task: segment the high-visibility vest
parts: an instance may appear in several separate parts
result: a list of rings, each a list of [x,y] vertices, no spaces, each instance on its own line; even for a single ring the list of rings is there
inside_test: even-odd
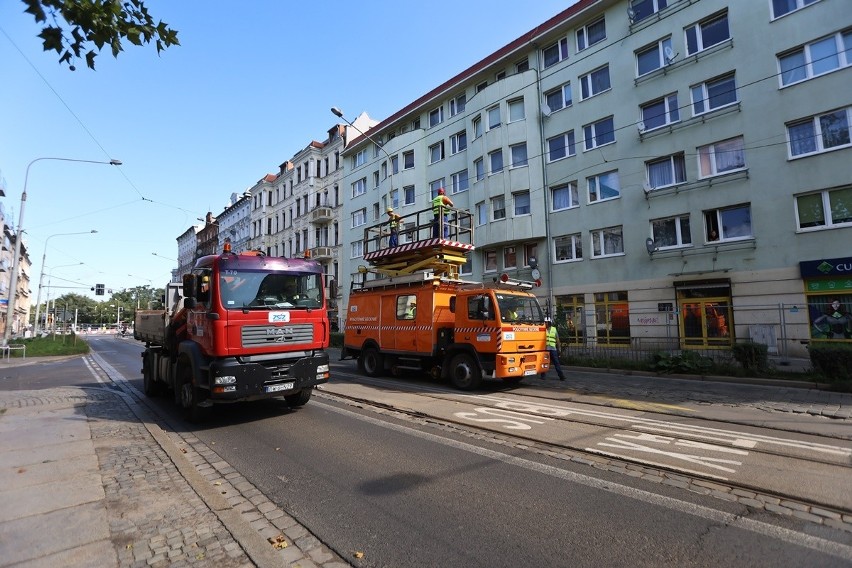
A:
[[[435,216],[439,216],[441,213],[444,206],[443,199],[444,201],[444,195],[438,195],[432,199],[432,211]]]
[[[391,215],[389,222],[390,229],[394,229],[398,227],[400,217],[396,215]]]
[[[558,333],[556,328],[553,324],[546,330],[546,344],[547,348],[557,348]]]

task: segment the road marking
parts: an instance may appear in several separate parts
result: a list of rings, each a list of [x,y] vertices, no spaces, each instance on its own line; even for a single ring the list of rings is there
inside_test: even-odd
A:
[[[391,423],[316,400],[312,404],[342,415],[388,429],[492,459],[511,465],[554,477],[602,491],[604,491],[726,525],[741,529],[831,555],[852,562],[852,546],[846,545],[738,515],[721,511],[643,490],[568,471],[564,469],[509,455],[463,442],[420,431],[407,426]]]

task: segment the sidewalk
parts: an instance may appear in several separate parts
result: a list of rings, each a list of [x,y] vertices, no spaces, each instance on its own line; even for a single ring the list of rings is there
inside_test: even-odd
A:
[[[163,431],[146,408],[124,392],[105,384],[103,388],[68,387],[34,391],[0,391],[0,566],[88,567],[207,566],[215,567],[286,566],[341,568],[349,565],[268,500],[232,468],[206,463],[208,458],[217,461],[214,453],[205,458],[203,443]],[[19,361],[17,365],[30,365],[46,359]]]

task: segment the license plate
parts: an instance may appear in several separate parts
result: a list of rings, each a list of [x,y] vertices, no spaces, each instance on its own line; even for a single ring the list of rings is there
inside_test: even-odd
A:
[[[525,376],[532,376],[537,374],[538,373],[534,370],[525,370],[523,374]]]
[[[268,393],[281,391],[290,390],[294,388],[294,382],[288,382],[284,383],[266,386],[265,388],[265,392]]]

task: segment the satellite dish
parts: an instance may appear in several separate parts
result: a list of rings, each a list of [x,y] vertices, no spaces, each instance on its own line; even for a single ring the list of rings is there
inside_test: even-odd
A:
[[[664,47],[664,52],[667,64],[671,64],[679,54],[672,51],[674,50],[669,46]]]
[[[635,12],[632,8],[628,8],[627,11],[628,18],[631,24],[634,22],[636,16]]]
[[[645,194],[646,198],[653,190],[654,189],[647,181],[643,183],[643,190]]]
[[[653,239],[654,238],[648,237],[645,242],[647,251],[649,255],[651,255],[658,250],[658,248],[655,244],[655,243]]]
[[[637,125],[638,130],[640,134],[644,133],[646,129],[646,126],[644,122],[640,121]]]
[[[552,114],[552,110],[550,108],[548,104],[544,103],[541,106],[541,112],[544,116],[548,117]]]

